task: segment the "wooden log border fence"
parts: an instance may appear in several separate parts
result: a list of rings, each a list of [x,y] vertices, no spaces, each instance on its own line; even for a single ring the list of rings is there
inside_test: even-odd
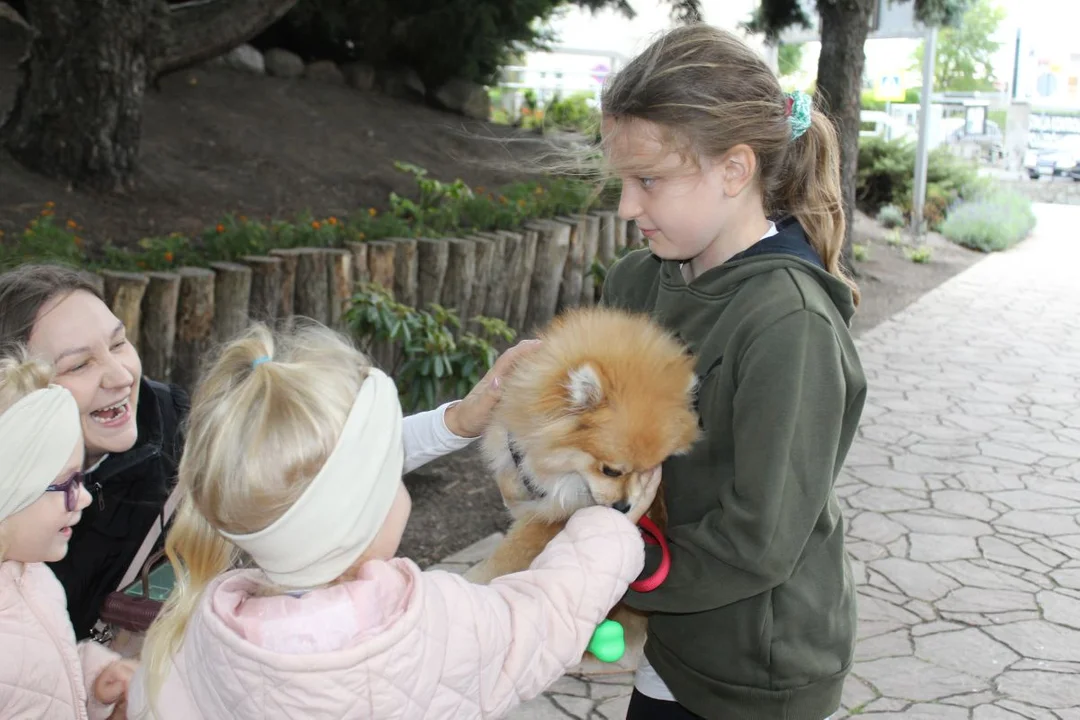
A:
[[[303,248],[271,250],[267,256],[246,256],[234,262],[213,263],[208,268],[184,267],[172,272],[127,273],[104,271],[93,278],[141,354],[147,376],[192,387],[208,349],[240,333],[252,320],[287,325],[295,317],[306,317],[344,331],[345,315],[353,290],[359,282],[373,281],[393,291],[397,301],[421,308],[435,302],[458,311],[465,329],[473,328],[470,318],[481,314],[503,320],[522,337],[529,337],[564,309],[594,304],[599,289],[590,271],[596,259],[608,266],[620,250],[642,246],[642,237],[633,224],[620,220],[612,211],[595,211],[585,216],[533,220],[517,231],[476,232],[455,238],[421,239],[392,238],[365,242],[349,242],[345,248]],[[374,348],[375,362],[388,363],[394,348]]]

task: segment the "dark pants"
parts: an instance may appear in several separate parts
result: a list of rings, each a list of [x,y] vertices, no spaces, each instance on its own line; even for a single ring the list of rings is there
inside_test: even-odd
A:
[[[626,720],[703,720],[701,717],[691,712],[676,702],[653,699],[634,689],[627,713]]]

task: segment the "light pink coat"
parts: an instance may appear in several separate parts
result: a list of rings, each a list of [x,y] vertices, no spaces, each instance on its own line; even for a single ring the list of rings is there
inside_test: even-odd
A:
[[[440,571],[423,572],[409,559],[365,563],[358,580],[308,592],[301,596],[257,597],[259,571],[243,570],[226,573],[209,585],[165,680],[152,717],[189,720],[201,718],[339,720],[354,718],[369,720],[463,720],[500,717],[520,703],[540,693],[580,660],[593,632],[643,568],[643,544],[637,529],[625,516],[607,507],[580,510],[527,571],[500,578],[485,586],[472,585],[457,575]],[[147,704],[144,667],[134,677],[129,693],[129,718],[138,718]]]
[[[112,709],[93,700],[93,684],[103,669],[120,657],[98,643],[88,640],[77,644],[66,610],[66,598],[62,587],[50,569],[43,563],[0,562],[0,718],[32,718],[36,720],[95,720],[108,717]]]

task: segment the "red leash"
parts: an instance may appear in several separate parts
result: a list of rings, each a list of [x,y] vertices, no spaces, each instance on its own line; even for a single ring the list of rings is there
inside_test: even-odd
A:
[[[657,525],[647,517],[643,515],[638,524],[643,533],[646,544],[660,545],[662,557],[659,565],[654,573],[648,577],[630,583],[629,588],[636,592],[651,592],[660,586],[666,579],[669,573],[671,564],[670,549],[665,538]]]

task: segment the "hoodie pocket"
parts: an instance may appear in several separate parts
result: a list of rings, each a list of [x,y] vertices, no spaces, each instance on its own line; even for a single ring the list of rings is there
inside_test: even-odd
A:
[[[772,647],[774,627],[773,596],[773,592],[771,589],[764,597],[764,604],[759,641],[759,660],[762,666],[770,669],[772,661]]]

